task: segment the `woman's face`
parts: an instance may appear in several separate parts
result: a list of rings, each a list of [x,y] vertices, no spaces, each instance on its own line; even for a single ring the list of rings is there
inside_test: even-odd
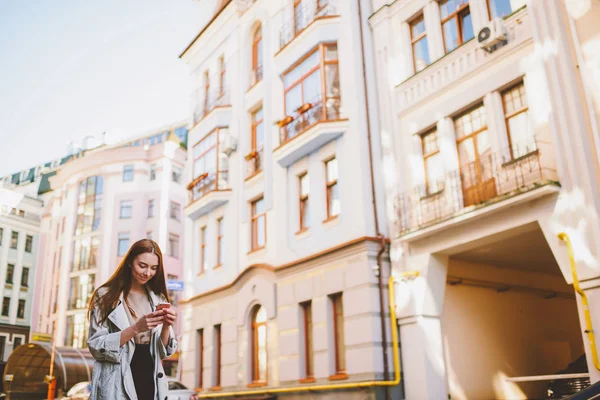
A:
[[[137,256],[133,261],[132,274],[133,279],[141,285],[145,284],[153,278],[157,271],[159,267],[159,260],[157,255],[153,253],[144,253]]]

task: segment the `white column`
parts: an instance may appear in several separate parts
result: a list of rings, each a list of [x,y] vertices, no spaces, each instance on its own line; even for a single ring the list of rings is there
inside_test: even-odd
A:
[[[501,95],[498,91],[495,91],[484,95],[484,105],[487,116],[488,132],[492,151],[496,156],[499,163],[503,163],[510,160],[509,142],[507,130],[504,118],[504,114]]]
[[[400,29],[400,33],[399,48],[397,54],[403,55],[400,59],[400,72],[398,81],[393,83],[394,85],[406,79],[411,76],[415,73],[414,64],[414,57],[412,49],[410,26],[407,22],[402,22]]]
[[[439,3],[436,1],[430,1],[424,8],[424,17],[426,26],[430,59],[433,62],[442,57],[445,53],[441,24],[441,20]]]
[[[470,0],[469,3],[473,25],[474,35],[476,36],[480,29],[487,25],[489,22],[489,16],[487,4],[487,0]]]
[[[422,150],[422,140],[420,134],[415,134],[411,137],[412,151],[410,157],[410,165],[411,183],[413,187],[424,185],[426,181],[425,177],[424,168],[424,162]]]

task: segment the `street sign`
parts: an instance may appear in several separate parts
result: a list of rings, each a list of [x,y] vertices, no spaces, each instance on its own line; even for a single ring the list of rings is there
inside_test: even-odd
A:
[[[43,333],[35,332],[34,332],[32,336],[31,341],[38,342],[52,342],[52,335]]]
[[[167,290],[176,291],[183,291],[184,289],[184,282],[180,280],[174,280],[168,279],[167,282]]]

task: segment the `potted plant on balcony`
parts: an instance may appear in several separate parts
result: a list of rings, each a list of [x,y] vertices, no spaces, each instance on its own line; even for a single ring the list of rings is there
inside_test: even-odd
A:
[[[301,106],[296,109],[296,110],[299,114],[303,114],[304,113],[313,107],[312,103],[308,102],[301,105]]]
[[[294,118],[291,116],[286,116],[286,117],[276,122],[280,129],[281,128],[287,125],[292,122]]]

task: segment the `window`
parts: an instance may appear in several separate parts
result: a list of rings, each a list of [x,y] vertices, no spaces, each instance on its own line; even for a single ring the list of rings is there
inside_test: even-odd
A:
[[[129,248],[130,244],[130,238],[129,233],[119,233],[118,236],[118,256],[124,256],[127,252]]]
[[[148,218],[154,217],[155,213],[154,208],[155,204],[155,200],[154,199],[150,199],[149,201],[148,199]]]
[[[21,345],[22,343],[22,338],[20,337],[15,337],[13,340],[13,349],[15,349]]]
[[[333,218],[339,215],[340,211],[340,199],[338,183],[338,170],[337,159],[333,158],[325,162],[326,168],[326,185],[327,207],[327,219]]]
[[[78,313],[74,315],[67,316],[67,335],[66,346],[69,346],[77,348],[82,348],[87,347],[88,330],[88,326],[85,313]]]
[[[26,318],[25,317],[25,300],[23,299],[21,299],[18,301],[17,318],[22,319]]]
[[[175,306],[178,304],[178,292],[173,290],[168,290],[168,296],[170,300],[172,305]],[[178,280],[178,276],[176,275],[171,274],[167,274],[167,286],[169,281],[173,281]]]
[[[204,351],[203,329],[197,330],[198,350],[198,367],[197,372],[198,370],[197,383],[197,388],[203,388],[203,375],[204,365],[203,361]]]
[[[10,248],[13,249],[17,249],[18,245],[18,236],[19,236],[18,232],[12,231],[11,235],[11,239]]]
[[[524,84],[521,82],[503,92],[502,95],[506,125],[510,148],[510,156],[514,159],[525,155],[537,149],[536,145],[529,122],[528,103]]]
[[[100,243],[99,237],[86,237],[84,238],[76,239],[74,243],[73,250],[72,265],[71,270],[72,272],[96,268],[97,264],[98,251]]]
[[[410,28],[412,45],[413,55],[413,64],[415,73],[420,71],[430,64],[429,52],[428,47],[428,42],[426,34],[426,30],[423,13],[410,22]]]
[[[174,219],[178,221],[180,220],[180,206],[178,203],[171,201],[170,203],[170,207],[169,214],[170,218]]]
[[[511,4],[515,0],[488,0],[488,6],[490,13],[491,19],[499,18],[503,18],[511,14],[513,11]]]
[[[5,279],[5,283],[8,284],[13,284],[14,277],[14,273],[15,265],[11,264],[8,264],[7,266],[7,270]]]
[[[224,257],[224,224],[223,217],[222,217],[217,220],[217,266],[223,265]]]
[[[223,142],[224,138],[229,134],[228,128],[219,128],[214,130],[201,139],[193,148],[193,177],[194,179],[187,189],[192,191],[192,201],[197,200],[209,192],[215,190],[220,190],[228,188],[228,176],[227,163],[219,159],[218,155],[220,152],[219,148]]]
[[[303,173],[299,178],[299,227],[300,227],[299,231],[303,231],[309,228],[310,222],[309,195],[310,188],[309,181],[309,177],[307,173]]]
[[[125,182],[133,181],[134,175],[134,169],[133,165],[125,165],[123,169],[123,175],[122,179],[124,183]]]
[[[209,111],[209,105],[210,99],[209,101],[210,93],[210,81],[209,72],[207,69],[204,73],[204,105],[203,107],[205,116]]]
[[[330,296],[332,307],[333,329],[334,337],[335,371],[335,375],[343,375],[346,373],[345,358],[344,326],[342,294],[338,293]]]
[[[179,258],[179,236],[174,234],[169,234],[169,255],[170,257]]]
[[[29,268],[25,267],[23,267],[22,271],[21,282],[21,286],[24,287],[28,287],[29,273]]]
[[[336,120],[340,118],[341,96],[339,74],[337,43],[320,44],[315,50],[284,74],[284,107],[286,118],[279,123],[282,125],[281,138],[282,143],[287,141],[319,122],[327,120]]]
[[[10,297],[4,297],[3,299],[2,310],[2,314],[0,315],[7,317],[9,316],[10,308],[10,301],[11,301]]]
[[[68,305],[69,309],[82,309],[86,308],[93,294],[95,286],[95,274],[84,274],[70,279],[70,284],[69,303]]]
[[[251,203],[251,213],[252,217],[251,224],[251,250],[257,250],[265,247],[266,243],[266,213],[264,207],[264,198],[262,197],[256,200]]]
[[[219,59],[219,69],[220,73],[219,80],[219,91],[220,97],[224,95],[226,90],[226,78],[227,78],[225,61],[223,56],[222,55]]]
[[[152,240],[153,234],[153,232],[151,231],[147,231],[146,238]]]
[[[25,248],[25,252],[31,253],[32,251],[32,246],[33,238],[31,235],[27,235],[26,237]]]
[[[425,172],[425,182],[426,194],[431,194],[436,193],[443,188],[443,168],[441,155],[439,150],[437,130],[434,129],[421,135],[422,151],[423,155]]]
[[[0,336],[0,359],[4,360],[5,349],[6,341],[6,336]]]
[[[214,326],[214,359],[214,382],[213,387],[221,387],[221,324],[219,324]]]
[[[157,174],[156,176],[157,171],[157,167],[156,164],[152,164],[150,165],[149,180],[152,181],[156,180]]]
[[[92,176],[81,181],[79,188],[79,193],[75,234],[77,236],[83,233],[87,233],[95,231],[99,228],[102,203],[103,187],[103,177],[99,176]]]
[[[462,44],[474,37],[473,28],[470,12],[468,0],[442,0],[440,3],[442,28],[444,39],[445,48],[446,52],[450,52]]]
[[[262,30],[260,26],[255,30],[253,37],[252,54],[252,69],[251,80],[250,85],[252,86],[257,83],[261,81],[263,77],[263,49]]]
[[[174,166],[173,165],[172,174],[172,181],[178,184],[180,184],[182,180],[182,169],[178,167]]]
[[[247,175],[251,176],[259,172],[262,168],[263,163],[264,135],[263,110],[262,106],[260,108],[251,114],[252,125],[251,140],[251,152],[245,157],[248,161],[248,168]]]
[[[305,378],[309,379],[314,377],[313,345],[312,322],[312,305],[311,300],[300,304],[302,311],[303,317],[304,339],[304,348]]]
[[[0,228],[0,246],[2,246],[3,237],[3,233],[4,229],[2,228]]]
[[[251,340],[252,346],[251,351],[252,357],[251,361],[252,365],[252,379],[253,383],[267,383],[267,328],[266,324],[267,320],[267,313],[265,308],[261,306],[256,306],[253,311],[252,315]]]
[[[206,261],[207,263],[206,250],[206,228],[205,226],[200,229],[200,268],[199,273],[203,273],[206,269],[207,266]]]
[[[124,200],[120,202],[120,218],[123,219],[128,219],[132,217],[132,201],[130,200]]]

